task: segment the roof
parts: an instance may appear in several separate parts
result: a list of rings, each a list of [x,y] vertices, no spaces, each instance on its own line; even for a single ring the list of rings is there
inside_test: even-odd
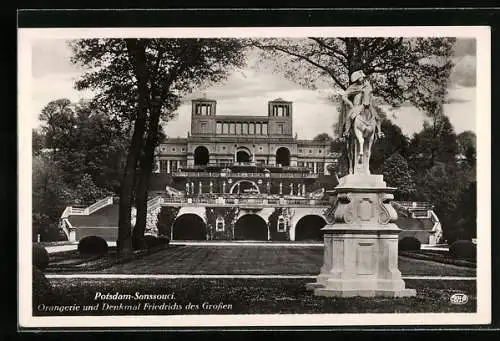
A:
[[[217,100],[207,98],[199,97],[201,98],[196,98],[191,101],[201,101],[210,102],[214,102]]]
[[[287,101],[285,100],[280,97],[278,98],[277,98],[269,102],[282,102],[291,103],[291,101]]]

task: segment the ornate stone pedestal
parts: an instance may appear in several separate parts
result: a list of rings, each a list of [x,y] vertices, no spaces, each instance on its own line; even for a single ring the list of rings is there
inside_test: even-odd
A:
[[[397,213],[390,204],[395,188],[387,187],[382,175],[369,175],[351,174],[340,179],[340,183],[335,189],[337,200],[335,205],[328,214],[328,224],[323,228],[324,234],[324,263],[316,282],[307,284],[307,288],[313,290],[315,295],[322,296],[348,297],[353,296],[386,296],[390,297],[415,296],[417,292],[413,289],[406,289],[405,284],[398,269],[398,236],[400,229],[393,223],[397,218]]]

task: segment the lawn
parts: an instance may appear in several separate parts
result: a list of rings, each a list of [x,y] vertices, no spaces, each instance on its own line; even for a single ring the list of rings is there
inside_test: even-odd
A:
[[[130,262],[115,264],[98,272],[102,273],[139,274],[280,274],[307,275],[317,275],[323,262],[323,247],[310,246],[306,247],[297,247],[275,246],[271,247],[242,245],[232,246],[215,246],[211,245],[193,246],[172,245],[160,251],[146,255]],[[465,276],[474,277],[476,272],[474,268],[463,267],[426,260],[415,259],[407,257],[399,257],[399,268],[403,275],[410,276],[424,275],[429,276]]]
[[[160,314],[299,314],[316,313],[407,313],[430,312],[474,312],[476,308],[476,293],[474,281],[440,281],[406,280],[407,287],[417,288],[417,296],[409,298],[331,298],[317,297],[305,289],[305,284],[311,281],[306,279],[151,279],[51,279],[57,306],[86,305],[100,305],[96,311],[89,312],[54,312],[46,313],[38,311],[35,304],[34,315],[112,315],[133,314],[137,315]],[[94,300],[96,292],[128,294],[133,295],[137,292],[144,294],[169,294],[174,295],[165,299],[153,300]],[[468,294],[469,302],[464,305],[454,305],[449,302],[450,295],[458,292]],[[133,307],[140,303],[138,310],[105,310],[104,303],[114,306]],[[146,302],[151,306],[160,307],[161,310],[150,310],[145,308]],[[198,308],[186,309],[189,303]]]

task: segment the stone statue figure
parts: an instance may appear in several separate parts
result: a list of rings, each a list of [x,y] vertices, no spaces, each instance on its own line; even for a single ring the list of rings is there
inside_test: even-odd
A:
[[[342,98],[348,107],[348,111],[346,115],[342,138],[346,140],[349,163],[349,174],[353,174],[357,173],[364,174],[370,174],[369,163],[372,146],[377,136],[380,138],[384,136],[381,130],[381,121],[373,105],[373,89],[363,71],[357,70],[351,76],[351,84],[345,91]]]
[[[398,235],[402,230],[394,223],[397,219],[397,212],[390,203],[394,196],[395,187],[388,187],[382,175],[370,174],[369,167],[371,148],[376,137],[382,137],[381,123],[372,102],[372,88],[362,71],[357,71],[352,74],[351,83],[342,98],[349,108],[344,121],[339,121],[339,129],[345,121],[343,135],[347,140],[346,144],[349,158],[349,174],[339,179],[339,183],[331,193],[330,207],[324,212],[327,223],[321,230],[324,234],[324,261],[316,281],[305,286],[317,296],[334,297],[352,297],[356,296],[369,297],[407,297],[416,295],[416,290],[407,288],[398,267]],[[353,261],[353,255],[357,255],[355,261]]]

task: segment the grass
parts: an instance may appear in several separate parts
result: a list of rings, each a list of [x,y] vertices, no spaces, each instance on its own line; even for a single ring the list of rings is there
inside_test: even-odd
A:
[[[373,313],[474,312],[476,308],[476,293],[474,281],[444,281],[406,280],[406,287],[417,289],[417,296],[409,298],[333,298],[317,297],[305,289],[305,284],[311,281],[306,279],[179,279],[172,280],[158,279],[136,279],[132,281],[123,279],[50,279],[58,305],[91,305],[100,304],[99,309],[90,313],[84,312],[45,313],[37,310],[35,304],[34,315],[107,315],[192,314],[299,314],[322,313]],[[136,291],[145,294],[173,294],[174,298],[170,300],[153,300],[137,301],[131,300],[104,301],[94,300],[95,292],[129,294],[134,295]],[[115,305],[130,305],[147,302],[159,305],[163,303],[173,308],[174,304],[182,309],[171,310],[149,311],[142,308],[138,311],[103,311],[102,306],[103,302]],[[469,302],[464,305],[452,305],[449,299],[451,295],[458,292],[468,294]],[[203,309],[204,302],[214,305],[220,303],[226,304],[221,310]],[[187,303],[198,305],[198,309],[186,310]]]
[[[81,257],[77,251],[68,251],[63,253],[51,255],[51,261],[46,271],[50,273],[57,272],[117,273],[134,274],[278,274],[317,275],[323,262],[323,248],[314,246],[300,247],[274,246],[274,247],[243,245],[227,246],[202,245],[198,246],[171,245],[159,250],[153,250],[135,255],[129,259],[122,260],[117,257],[114,248],[110,248],[110,253],[102,257]],[[476,272],[474,268],[441,263],[428,260],[401,256],[399,260],[399,268],[403,275],[454,276],[475,276]]]
[[[171,245],[164,249],[141,257],[130,262],[113,265],[99,272],[104,273],[149,274],[280,274],[317,275],[323,262],[323,247],[289,247],[241,246],[193,246]],[[399,257],[399,268],[403,275],[456,276],[475,276],[475,269],[404,257]]]
[[[47,241],[45,242],[43,241],[39,243],[36,244],[38,244],[45,247],[58,246],[70,245],[74,245],[76,243],[69,241],[65,240],[67,241]]]
[[[50,260],[46,272],[98,272],[117,264],[127,263],[163,249],[163,247],[156,247],[138,251],[124,258],[118,256],[116,247],[108,247],[108,253],[104,255],[82,255],[76,250],[65,251],[56,253],[50,254]]]
[[[417,251],[400,251],[399,254],[408,257],[438,262],[441,263],[454,265],[473,268],[476,268],[476,259],[453,258],[448,251],[428,250],[419,250]]]

